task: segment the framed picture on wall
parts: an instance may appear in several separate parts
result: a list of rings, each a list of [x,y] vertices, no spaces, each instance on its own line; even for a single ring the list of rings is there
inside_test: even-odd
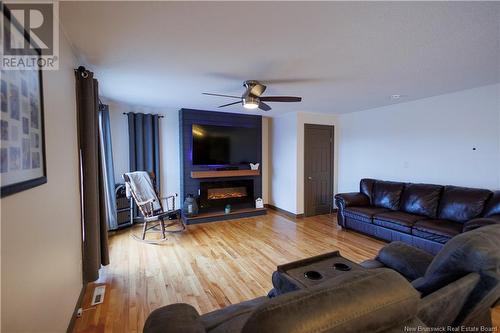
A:
[[[3,197],[38,186],[47,182],[45,151],[42,69],[36,67],[32,69],[1,69],[0,82],[0,179],[1,186],[0,196]],[[14,45],[23,45],[26,41],[31,44],[36,55],[41,56],[40,50],[27,38],[23,28],[16,22],[10,20],[11,15],[5,6],[2,11],[4,28],[8,23],[10,27],[10,42]]]

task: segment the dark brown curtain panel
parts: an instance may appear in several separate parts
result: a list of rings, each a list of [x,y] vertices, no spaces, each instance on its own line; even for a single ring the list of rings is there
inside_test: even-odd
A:
[[[78,120],[78,130],[81,174],[81,186],[83,237],[83,276],[84,282],[94,281],[98,279],[100,266],[109,264],[106,215],[103,174],[99,144],[99,110],[98,83],[93,73],[80,66],[75,72],[76,80],[76,89]]]

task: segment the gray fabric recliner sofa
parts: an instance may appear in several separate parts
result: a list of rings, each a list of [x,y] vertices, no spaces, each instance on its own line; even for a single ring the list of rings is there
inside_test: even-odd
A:
[[[187,304],[174,304],[163,307],[152,312],[145,323],[144,333],[201,333],[205,332],[216,333],[229,332],[258,333],[286,333],[327,332],[331,333],[362,332],[402,332],[405,327],[425,326],[416,317],[420,297],[417,291],[399,274],[390,269],[362,270],[343,275],[312,288],[296,291],[273,298],[263,297],[233,305],[200,316],[194,308]]]
[[[482,227],[462,234],[451,239],[435,257],[424,251],[401,242],[394,242],[384,247],[374,259],[361,264],[367,269],[348,272],[312,288],[295,291],[272,298],[262,297],[230,306],[200,316],[194,308],[187,304],[174,304],[163,307],[152,312],[145,323],[144,333],[182,333],[262,332],[285,333],[386,332],[398,332],[409,331],[414,328],[460,326],[479,327],[492,325],[490,310],[500,299],[500,224]]]

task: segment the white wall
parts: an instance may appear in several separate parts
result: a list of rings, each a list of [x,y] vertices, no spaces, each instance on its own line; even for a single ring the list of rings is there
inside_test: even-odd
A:
[[[339,192],[358,191],[359,181],[363,176],[389,180],[458,185],[494,189],[500,188],[500,93],[500,85],[497,84],[380,108],[340,115],[339,152]]]
[[[160,120],[160,162],[161,168],[160,172],[161,184],[160,184],[162,195],[166,195],[176,193],[180,194],[180,171],[179,138],[179,123],[178,110],[170,109],[169,110],[139,106],[128,105],[123,103],[103,99],[109,105],[113,154],[113,159],[116,183],[123,183],[122,174],[129,171],[129,144],[128,123],[127,116],[122,113],[135,112],[159,114],[163,116]],[[176,200],[176,207],[180,207],[181,199],[179,196]]]
[[[81,233],[79,187],[75,83],[73,70],[77,65],[67,42],[61,32],[60,47],[60,70],[43,72],[44,91],[45,129],[48,183],[1,199],[1,265],[2,315],[1,332],[65,332],[82,288]]]
[[[270,119],[270,152],[271,160],[269,172],[270,186],[270,204],[277,207],[293,213],[297,213],[297,117],[296,113],[289,113]]]
[[[105,98],[101,98],[102,102],[109,105],[110,124],[112,147],[115,183],[123,183],[122,174],[129,171],[129,157],[128,152],[129,142],[128,123],[127,116],[122,113],[129,112],[129,107],[115,102],[106,100]]]
[[[304,124],[336,125],[338,116],[334,115],[300,112],[292,112],[270,119],[269,133],[270,141],[270,204],[294,214],[304,214]],[[336,193],[336,171],[337,167],[334,164],[334,193]],[[336,155],[337,148],[335,151],[335,161],[337,160]]]

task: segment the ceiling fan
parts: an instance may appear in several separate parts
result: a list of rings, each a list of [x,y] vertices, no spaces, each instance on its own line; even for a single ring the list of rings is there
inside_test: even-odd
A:
[[[233,98],[239,99],[238,101],[226,104],[219,106],[219,108],[225,107],[241,103],[245,108],[250,109],[256,109],[258,108],[264,111],[270,111],[271,107],[264,102],[299,102],[303,99],[301,97],[287,96],[262,96],[262,95],[266,89],[266,86],[259,82],[255,80],[248,80],[243,83],[243,85],[246,89],[241,97],[237,96],[219,94],[207,93],[202,93],[205,95]]]

